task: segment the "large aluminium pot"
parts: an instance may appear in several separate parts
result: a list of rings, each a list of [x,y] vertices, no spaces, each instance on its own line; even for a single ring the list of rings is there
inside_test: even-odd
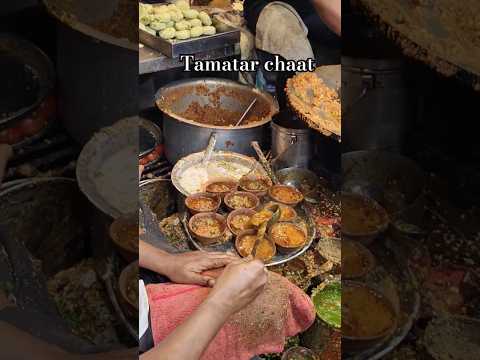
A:
[[[342,134],[344,151],[367,150],[380,150],[401,152],[412,115],[412,110],[402,64],[400,60],[394,58],[390,59],[385,58],[377,59],[356,58],[344,56],[342,60]]]
[[[267,148],[269,137],[269,124],[272,118],[278,111],[278,104],[272,96],[253,87],[241,84],[232,80],[209,78],[203,79],[190,79],[174,82],[160,89],[156,95],[157,105],[164,115],[163,120],[163,128],[165,151],[165,156],[170,163],[174,164],[182,158],[192,153],[200,152],[206,148],[211,134],[216,133],[217,142],[216,150],[225,150],[251,156],[256,155],[250,143],[257,140],[262,148]],[[258,101],[251,110],[252,114],[265,110],[266,116],[263,116],[261,121],[236,127],[226,126],[205,125],[186,118],[182,115],[192,103],[196,102],[201,105],[217,106],[232,111],[243,113],[255,96]]]
[[[57,42],[57,66],[60,116],[67,131],[79,144],[85,144],[97,130],[111,125],[119,119],[138,114],[138,45],[124,38],[118,38],[99,30],[95,24],[115,18],[117,7],[123,3],[116,0],[100,1],[92,0],[80,1],[44,0],[47,10],[58,19]]]

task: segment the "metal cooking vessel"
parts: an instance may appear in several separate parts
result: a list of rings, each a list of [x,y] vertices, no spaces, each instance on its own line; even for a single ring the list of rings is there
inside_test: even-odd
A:
[[[216,150],[225,150],[254,157],[255,153],[250,145],[251,141],[258,141],[262,148],[268,147],[269,124],[272,118],[278,111],[278,104],[272,96],[253,87],[241,84],[232,80],[209,78],[202,79],[190,79],[174,82],[160,89],[156,95],[157,105],[164,115],[163,126],[165,153],[167,160],[173,164],[189,154],[199,152],[205,149],[212,133],[215,132],[217,136]],[[218,100],[222,108],[243,113],[253,98],[257,96],[257,103],[251,111],[253,115],[262,107],[268,107],[268,115],[257,123],[235,127],[208,125],[197,123],[180,115],[194,102],[205,105],[217,100],[213,95],[215,91],[224,89],[227,91],[220,94]]]
[[[271,122],[272,130],[272,154],[274,157],[272,164],[275,169],[280,169],[292,167],[309,168],[310,163],[313,153],[312,131],[307,128],[294,128],[287,125]]]
[[[127,40],[113,37],[96,29],[93,24],[111,17],[119,4],[118,0],[98,1],[94,0],[80,1],[44,0],[45,5],[51,14],[58,19],[57,42],[57,69],[59,93],[61,97],[58,104],[60,116],[67,131],[79,144],[85,144],[97,130],[113,124],[119,119],[129,116],[134,116],[138,114],[138,45]]]
[[[424,209],[424,191],[426,184],[425,173],[411,160],[398,154],[379,151],[356,151],[342,154],[342,168],[343,190],[364,194],[374,199],[386,209],[392,220],[400,220],[410,223],[420,225],[423,217]],[[397,202],[398,198],[402,201]]]
[[[350,151],[359,150],[376,150],[401,151],[412,114],[406,81],[402,72],[402,63],[396,59],[373,59],[342,57],[342,133],[344,150]]]
[[[13,126],[20,120],[36,109],[54,89],[55,77],[55,73],[53,65],[47,55],[40,49],[30,42],[13,34],[4,33],[0,35],[0,55],[16,59],[27,67],[31,69],[37,78],[39,88],[37,96],[34,102],[27,106],[18,110],[6,117],[0,117],[0,130]],[[2,79],[2,82],[7,83],[9,79]]]

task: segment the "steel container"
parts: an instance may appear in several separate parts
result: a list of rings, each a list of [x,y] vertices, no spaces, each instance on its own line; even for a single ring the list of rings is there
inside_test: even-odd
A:
[[[275,169],[280,169],[294,167],[308,168],[313,155],[313,146],[312,131],[307,128],[296,128],[283,122],[279,123],[273,121],[271,125],[272,127],[272,154],[274,157],[273,165]]]
[[[216,150],[225,150],[251,156],[256,155],[250,143],[257,140],[262,148],[268,148],[269,124],[272,118],[278,111],[278,104],[275,99],[268,94],[257,89],[231,80],[208,78],[203,79],[190,79],[174,82],[160,89],[156,95],[157,105],[163,113],[163,128],[165,155],[168,161],[173,164],[182,158],[190,154],[202,151],[206,148],[212,133],[216,133],[217,142]],[[268,108],[268,115],[263,117],[261,121],[251,124],[236,127],[208,125],[195,122],[180,115],[193,103],[197,102],[202,105],[217,103],[225,109],[242,113],[248,106],[255,96],[258,103],[252,108],[253,114],[261,106]],[[211,95],[220,90],[219,98]]]
[[[103,1],[89,0],[74,2],[58,0],[44,0],[49,13],[58,19],[57,39],[57,63],[58,85],[60,97],[58,106],[61,119],[68,133],[80,144],[85,144],[97,130],[113,124],[120,118],[138,115],[138,45],[124,38],[116,38],[97,29],[94,24],[111,19],[119,5],[119,0],[107,0]]]
[[[409,98],[407,86],[402,67],[402,62],[396,59],[373,59],[342,57],[342,91],[341,95],[342,107],[342,146],[344,151],[363,150],[384,150],[400,152],[403,146],[409,123],[413,115]]]

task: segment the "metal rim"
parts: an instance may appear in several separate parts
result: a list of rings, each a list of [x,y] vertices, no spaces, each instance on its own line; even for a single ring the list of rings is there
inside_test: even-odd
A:
[[[73,184],[78,183],[74,179],[63,177],[53,177],[49,178],[35,178],[27,179],[12,181],[10,185],[4,188],[0,188],[0,198],[3,196],[27,186],[39,184],[43,183],[56,182],[61,182]],[[9,184],[8,182],[3,185]]]
[[[370,286],[365,284],[361,282],[350,280],[343,280],[342,283],[342,290],[344,286],[361,288],[362,287],[366,289],[371,293],[378,298],[382,299],[382,301],[389,309],[394,315],[394,320],[392,323],[391,327],[379,335],[366,337],[355,337],[349,336],[342,334],[343,338],[353,341],[373,341],[382,339],[388,337],[394,333],[397,328],[401,314],[398,314],[389,300],[381,293]]]
[[[414,172],[421,178],[417,181],[419,190],[414,198],[411,199],[405,207],[389,215],[390,219],[394,219],[399,215],[406,211],[416,203],[423,193],[427,182],[427,177],[423,169],[414,161],[402,155],[386,151],[376,150],[358,150],[356,151],[349,152],[342,154],[342,174],[345,175],[345,169],[343,168],[345,161],[349,161],[351,164],[347,170],[348,171],[363,159],[367,159],[375,156],[384,158],[388,156],[392,163],[397,162],[402,162],[411,168],[412,172]]]
[[[231,80],[214,78],[203,78],[201,79],[185,79],[172,82],[158,90],[155,96],[156,101],[155,102],[158,109],[167,115],[176,120],[190,125],[203,128],[235,131],[259,127],[271,122],[274,115],[278,113],[279,109],[278,102],[269,94],[254,87]],[[230,85],[250,91],[265,99],[268,103],[273,104],[269,114],[261,121],[251,124],[245,125],[241,125],[237,127],[224,126],[208,125],[198,123],[187,119],[166,109],[163,103],[163,99],[165,99],[166,92],[177,87],[188,86],[206,85],[212,83],[218,85]]]
[[[356,355],[350,355],[345,358],[349,360],[377,360],[381,359],[399,345],[405,338],[413,326],[415,319],[417,319],[420,309],[421,300],[418,290],[413,290],[413,308],[411,313],[407,317],[403,316],[403,321],[397,323],[397,327],[391,337],[384,342],[381,343]],[[408,266],[404,268],[405,274],[414,285],[413,289],[418,289],[418,283],[415,276],[410,268]],[[392,243],[391,245],[387,245],[387,248],[392,250],[398,243]],[[395,261],[398,265],[398,258],[395,257],[394,263]]]
[[[171,180],[173,185],[179,192],[185,196],[191,195],[182,187],[178,180],[180,176],[179,173],[183,169],[182,165],[192,159],[198,157],[200,161],[203,157],[203,151],[201,152],[193,153],[183,158],[176,163],[172,170],[171,175]],[[211,158],[219,156],[232,156],[250,163],[250,169],[252,166],[256,160],[248,156],[237,153],[226,151],[215,151]],[[260,164],[257,164],[257,169],[263,169]],[[197,164],[198,162],[189,161],[193,164]]]
[[[342,70],[353,70],[362,72],[385,73],[390,73],[388,72],[396,73],[401,70],[403,66],[403,62],[401,59],[391,58],[376,59],[364,58],[355,58],[347,56],[342,56]]]
[[[6,128],[11,122],[15,122],[26,115],[34,111],[48,96],[54,88],[55,75],[54,66],[49,57],[39,48],[31,42],[13,34],[8,33],[0,34],[0,41],[10,41],[13,43],[17,44],[18,48],[24,48],[32,57],[35,56],[37,62],[42,62],[41,66],[43,67],[45,71],[43,84],[40,82],[39,94],[37,99],[34,103],[16,111],[12,115],[0,119],[0,128]],[[11,54],[23,61],[24,64],[27,64],[26,54],[17,54],[13,53]]]
[[[76,172],[76,176],[79,187],[82,192],[94,206],[109,216],[114,219],[123,214],[122,212],[115,208],[105,199],[96,192],[94,184],[93,184],[88,171],[91,158],[93,158],[98,151],[98,144],[109,140],[114,139],[126,134],[125,130],[131,127],[138,127],[139,123],[138,117],[128,117],[121,120],[111,126],[103,128],[96,132],[86,145],[83,148],[77,160]]]
[[[57,11],[56,7],[47,0],[43,1],[47,9],[49,14],[56,18],[59,22],[87,36],[108,44],[124,48],[128,50],[138,51],[138,44],[133,43],[126,39],[121,39],[100,31],[86,24],[71,18],[73,17],[61,16]]]
[[[151,135],[154,137],[155,143],[155,147],[151,149],[148,149],[144,151],[139,154],[139,159],[140,159],[147,155],[154,150],[156,146],[158,146],[161,140],[162,135],[162,131],[161,130],[156,124],[149,120],[140,118],[140,123],[139,125],[143,127],[145,131],[146,131]]]
[[[291,136],[303,136],[308,135],[310,134],[310,130],[309,128],[303,129],[293,129],[284,127],[279,125],[274,122],[271,122],[271,127],[275,130],[283,134],[285,134]]]

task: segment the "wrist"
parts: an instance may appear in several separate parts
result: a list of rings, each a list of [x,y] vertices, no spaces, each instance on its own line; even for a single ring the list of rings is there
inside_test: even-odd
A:
[[[207,306],[213,309],[215,313],[225,318],[227,318],[233,314],[233,308],[229,302],[225,300],[218,294],[213,292],[210,296],[208,296],[204,303]]]
[[[212,317],[217,317],[218,321],[225,322],[232,314],[232,307],[228,305],[225,301],[220,300],[217,296],[213,295],[214,296],[208,296],[206,300],[200,305],[208,310],[207,311],[211,312]]]
[[[154,271],[156,272],[167,277],[171,279],[174,275],[176,271],[176,262],[175,255],[166,253],[162,251],[159,255],[159,260],[156,264],[157,269]]]

